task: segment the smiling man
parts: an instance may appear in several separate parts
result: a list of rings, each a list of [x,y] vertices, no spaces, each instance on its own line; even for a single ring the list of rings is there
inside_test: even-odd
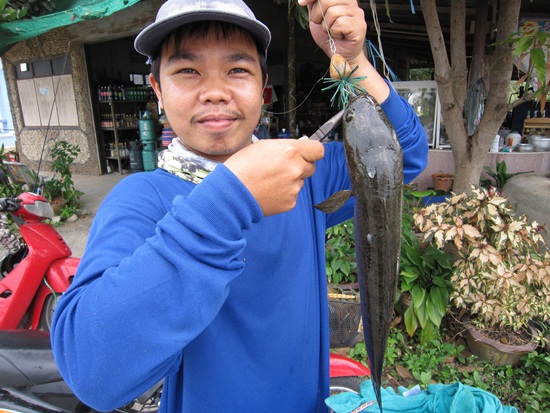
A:
[[[159,157],[159,169],[125,178],[105,199],[92,225],[86,250],[72,285],[57,305],[52,332],[52,346],[61,373],[80,399],[98,410],[111,410],[134,399],[160,380],[165,379],[160,411],[193,413],[244,412],[310,413],[327,411],[324,400],[329,390],[329,330],[324,251],[325,229],[353,216],[353,201],[332,215],[315,210],[312,206],[350,185],[342,144],[290,139],[256,140],[252,134],[260,117],[267,77],[266,60],[271,34],[241,0],[168,0],[160,9],[155,21],[137,36],[134,47],[151,60],[151,82],[169,122],[177,137]],[[427,163],[427,138],[410,105],[398,96],[389,83],[381,78],[362,52],[367,24],[356,0],[303,0],[299,1],[309,9],[311,35],[319,46],[329,55],[327,27],[338,50],[364,79],[360,85],[378,99],[398,134],[404,154],[405,180],[412,180]]]
[[[247,31],[226,23],[212,22],[208,26],[201,22],[183,26],[182,30],[172,35],[162,48],[162,52],[158,63],[158,72],[150,76],[151,83],[159,99],[160,106],[164,109],[172,127],[184,145],[194,152],[220,162],[226,161],[230,156],[251,143],[251,132],[255,127],[261,114],[263,90],[266,84],[266,72],[261,68],[260,57],[254,39]]]

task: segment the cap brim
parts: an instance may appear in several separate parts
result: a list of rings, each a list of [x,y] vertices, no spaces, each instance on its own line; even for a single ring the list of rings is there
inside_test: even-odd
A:
[[[152,57],[158,54],[159,48],[166,36],[179,27],[191,23],[199,21],[221,21],[231,23],[241,27],[250,32],[254,37],[266,55],[271,38],[271,34],[267,26],[258,21],[254,21],[237,15],[220,13],[219,11],[203,11],[185,14],[177,15],[152,24],[139,33],[134,42],[134,47],[139,53],[149,57]]]

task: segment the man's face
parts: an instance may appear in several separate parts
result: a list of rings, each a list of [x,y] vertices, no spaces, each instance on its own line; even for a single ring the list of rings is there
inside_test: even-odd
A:
[[[214,160],[222,162],[239,150],[250,144],[253,131],[260,118],[264,88],[258,52],[253,42],[242,34],[236,33],[225,39],[211,32],[204,38],[196,38],[184,39],[176,50],[173,40],[161,51],[159,82],[151,76],[151,83],[172,128],[184,146],[198,154]]]

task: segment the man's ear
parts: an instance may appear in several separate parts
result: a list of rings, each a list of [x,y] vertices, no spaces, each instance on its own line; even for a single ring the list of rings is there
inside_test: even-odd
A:
[[[156,95],[158,100],[159,106],[162,109],[164,109],[162,99],[162,95],[161,88],[160,84],[153,75],[154,74],[149,74],[149,81]]]

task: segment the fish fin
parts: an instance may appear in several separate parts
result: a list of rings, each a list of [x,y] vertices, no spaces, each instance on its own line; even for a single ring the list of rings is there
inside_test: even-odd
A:
[[[325,213],[332,213],[340,209],[348,200],[352,194],[352,190],[343,190],[335,193],[325,200],[319,203],[314,205],[314,207],[321,211]]]

